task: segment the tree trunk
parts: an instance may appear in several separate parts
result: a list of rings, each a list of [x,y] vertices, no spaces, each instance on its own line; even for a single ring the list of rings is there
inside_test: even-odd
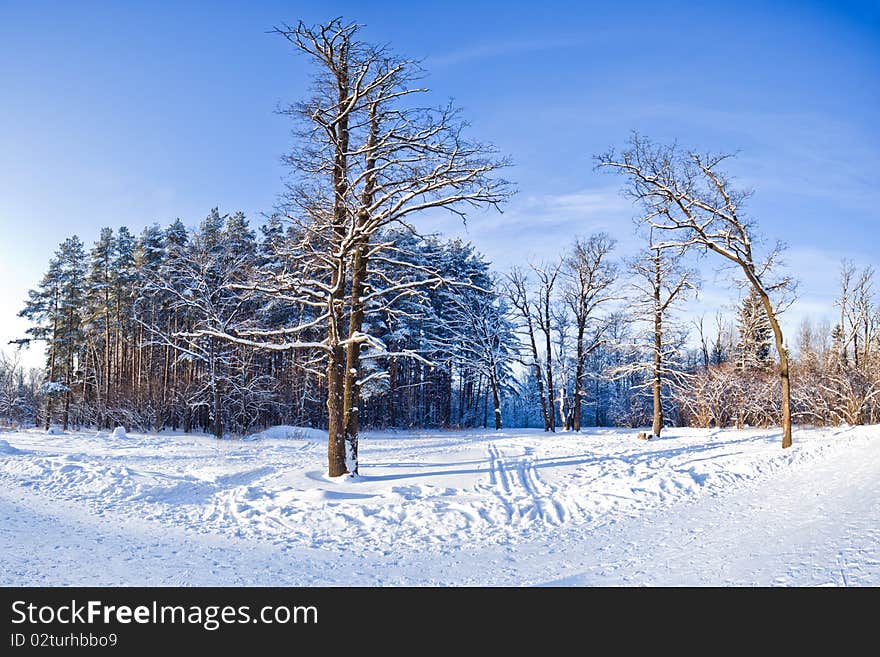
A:
[[[81,385],[81,391],[83,406],[87,406],[89,402],[88,397],[88,376],[89,354],[89,349],[87,345],[84,351],[84,357],[82,370],[83,374]],[[82,410],[79,414],[82,415]],[[77,424],[80,423],[78,419]],[[97,368],[97,362],[96,364],[96,370]]]
[[[524,302],[528,332],[529,333],[530,345],[533,359],[536,379],[538,392],[540,399],[544,424],[544,431],[550,431],[550,413],[548,413],[548,406],[544,391],[542,370],[539,359],[532,319],[530,314],[528,314],[527,307]]]
[[[350,341],[348,344],[344,376],[343,411],[345,425],[344,438],[346,450],[347,471],[354,475],[358,473],[358,444],[360,405],[360,387],[358,383],[361,343],[351,341],[362,329],[364,316],[364,305],[362,299],[367,271],[366,245],[361,244],[356,247],[352,271],[351,305],[348,336]]]
[[[69,312],[67,322],[67,350],[65,366],[65,383],[67,387],[65,394],[65,401],[63,417],[63,431],[68,430],[70,405],[73,382],[73,344],[71,327],[73,323],[72,312]]]
[[[661,293],[661,278],[660,255],[658,248],[655,263],[655,275],[653,291],[654,295],[654,343],[653,366],[653,417],[652,432],[654,437],[659,437],[662,429],[663,417],[661,394],[662,340],[662,314],[660,297]]]
[[[328,447],[328,474],[332,477],[336,477],[346,474],[345,433],[344,402],[344,379],[345,355],[343,347],[337,346],[332,349],[328,362],[327,373]]]
[[[388,418],[388,425],[392,427],[397,427],[397,402],[399,395],[398,391],[399,385],[399,379],[400,369],[397,357],[392,357],[389,366],[389,391],[388,395],[389,399]],[[462,408],[460,403],[459,408],[459,425],[461,422],[461,416]]]
[[[343,318],[345,264],[341,259],[333,273],[332,292],[328,301],[329,306],[328,333],[331,349],[328,357],[327,374],[328,446],[328,474],[332,477],[337,477],[347,473],[345,446],[345,414],[344,397],[346,356],[341,341]]]
[[[553,370],[552,367],[552,350],[550,324],[550,300],[548,291],[548,296],[546,300],[545,325],[545,336],[547,359],[547,390],[549,413],[549,423],[548,430],[555,433],[555,416],[552,406],[554,399]]]
[[[352,277],[350,297],[348,344],[344,377],[343,412],[345,427],[344,439],[346,448],[347,469],[353,475],[358,473],[358,444],[360,409],[360,387],[359,381],[361,343],[353,340],[362,330],[364,318],[364,306],[363,299],[368,271],[368,240],[362,239],[355,244],[352,266]],[[376,165],[375,150],[378,129],[377,105],[373,102],[370,107],[370,131],[367,143],[367,149],[365,185],[361,198],[362,208],[369,208],[372,204],[375,179],[374,169]],[[358,213],[357,218],[360,227],[364,227],[371,218],[367,210],[363,209]]]
[[[54,300],[53,313],[53,322],[52,335],[49,353],[49,383],[53,382],[56,375],[56,350],[57,328],[57,296]],[[50,427],[53,394],[46,394],[46,407],[45,430],[48,431]]]
[[[110,325],[110,307],[109,284],[106,284],[104,291],[105,305],[104,307],[105,311],[104,315],[105,327],[105,368],[106,368],[104,380],[104,400],[105,405],[108,403],[110,391],[111,361],[111,348]]]
[[[216,372],[216,362],[217,358],[215,350],[215,342],[214,338],[210,338],[210,357],[211,361],[210,366],[210,371],[212,394],[213,422],[213,426],[212,430],[216,438],[220,439],[223,435],[223,428],[221,410],[221,398],[219,384]]]
[[[565,402],[564,387],[562,387],[559,392],[559,404],[560,422],[560,426],[564,431],[567,427],[566,422]]]
[[[581,421],[583,388],[584,352],[583,340],[585,329],[585,325],[581,324],[578,327],[576,350],[575,376],[574,385],[574,398],[573,403],[571,428],[578,433],[581,429]]]
[[[343,313],[347,264],[343,253],[336,264],[331,281],[332,291],[328,299],[329,309],[329,345],[331,349],[328,360],[327,373],[328,445],[328,474],[333,478],[347,473],[345,447],[345,407],[344,400],[346,349],[341,345],[343,326]],[[334,238],[333,251],[341,250],[347,232],[346,225],[349,213],[346,203],[348,188],[349,115],[344,110],[338,117],[334,126],[334,164],[332,173],[334,193]],[[337,86],[337,107],[344,108],[349,95],[350,83],[348,65],[349,47],[348,36],[343,36],[333,63]]]
[[[65,431],[68,429],[71,391],[69,388],[65,394],[65,401],[63,417],[63,430]]]
[[[761,287],[756,286],[759,295],[773,331],[779,360],[779,367],[782,396],[782,416],[781,421],[783,434],[782,439],[782,449],[789,448],[792,444],[791,399],[789,364],[788,354],[784,344],[783,334],[777,319],[771,302],[766,292]]]
[[[502,418],[500,406],[500,400],[497,377],[493,375],[491,378],[491,387],[493,402],[495,422],[495,429],[498,430],[502,429]]]

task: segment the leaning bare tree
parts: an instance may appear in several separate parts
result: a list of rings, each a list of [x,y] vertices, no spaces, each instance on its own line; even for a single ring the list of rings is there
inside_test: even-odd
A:
[[[313,367],[323,374],[327,391],[329,476],[358,473],[359,397],[364,380],[362,361],[395,355],[419,357],[411,352],[393,354],[365,329],[368,315],[400,312],[394,302],[427,286],[447,283],[438,269],[407,264],[394,243],[380,238],[392,224],[416,232],[410,220],[417,212],[442,208],[461,218],[468,208],[500,205],[512,192],[509,183],[495,174],[507,163],[497,158],[493,147],[464,139],[465,124],[452,106],[433,108],[418,104],[428,89],[413,85],[423,74],[416,63],[358,39],[360,26],[337,19],[320,26],[283,26],[275,29],[316,67],[311,97],[281,111],[296,120],[297,148],[285,159],[294,172],[281,211],[295,227],[284,249],[288,266],[282,271],[274,270],[258,275],[250,289],[303,308],[302,321],[280,330],[264,330],[257,326],[243,326],[216,336],[235,342],[278,350],[303,349],[314,353]]]
[[[597,167],[612,169],[627,178],[627,193],[642,204],[646,211],[645,222],[661,235],[667,234],[669,239],[659,243],[660,247],[699,248],[716,253],[740,269],[758,296],[773,330],[779,361],[779,371],[782,393],[782,411],[783,449],[791,446],[791,392],[788,354],[778,316],[782,308],[771,299],[772,295],[791,289],[791,281],[787,278],[773,279],[773,271],[782,247],[778,244],[766,257],[759,259],[753,251],[758,232],[756,222],[743,212],[743,205],[750,195],[748,191],[735,189],[720,167],[731,156],[727,154],[701,154],[694,151],[684,151],[676,145],[656,145],[634,133],[625,151],[618,153],[613,150],[597,158]],[[790,298],[781,302],[790,304]]]

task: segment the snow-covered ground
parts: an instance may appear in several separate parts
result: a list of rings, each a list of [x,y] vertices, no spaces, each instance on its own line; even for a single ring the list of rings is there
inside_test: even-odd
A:
[[[458,584],[519,585],[714,584],[880,585],[880,427],[796,430],[794,448],[782,451],[778,431],[669,429],[660,440],[639,441],[632,430],[589,430],[580,434],[546,434],[540,430],[368,433],[361,438],[362,477],[354,481],[325,478],[326,442],[322,432],[281,427],[243,440],[219,441],[204,435],[71,432],[52,435],[38,430],[0,433],[0,585],[335,585]]]

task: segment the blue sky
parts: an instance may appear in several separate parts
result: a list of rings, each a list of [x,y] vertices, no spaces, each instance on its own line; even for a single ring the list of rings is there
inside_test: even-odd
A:
[[[25,324],[14,316],[60,240],[76,232],[89,244],[103,225],[127,225],[137,232],[150,222],[167,223],[177,217],[192,225],[217,204],[225,211],[242,209],[255,221],[272,206],[285,173],[278,159],[290,147],[289,124],[272,110],[303,95],[309,71],[287,43],[265,32],[280,22],[319,22],[338,15],[366,24],[363,35],[423,61],[438,102],[453,97],[464,109],[475,137],[496,143],[516,164],[508,173],[521,191],[504,214],[474,214],[466,229],[450,219],[424,218],[424,228],[468,237],[503,269],[514,263],[556,255],[576,235],[605,229],[620,241],[621,256],[636,249],[631,206],[618,195],[619,180],[593,171],[593,156],[624,141],[633,129],[659,140],[675,139],[699,149],[739,151],[733,172],[756,193],[749,206],[768,238],[790,244],[789,264],[801,281],[801,298],[789,315],[790,326],[805,315],[831,315],[836,269],[842,256],[879,267],[880,149],[880,4],[850,2],[436,2],[54,2],[0,0],[0,307],[0,341],[20,336]],[[702,309],[722,305],[727,294],[707,259]]]

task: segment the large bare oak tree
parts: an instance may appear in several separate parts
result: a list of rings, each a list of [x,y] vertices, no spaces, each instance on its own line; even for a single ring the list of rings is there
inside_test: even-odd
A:
[[[315,352],[314,370],[323,374],[327,393],[329,476],[358,473],[359,405],[363,360],[397,355],[419,357],[418,353],[394,353],[365,329],[367,315],[399,312],[394,302],[425,287],[448,283],[437,269],[406,264],[394,242],[382,239],[386,229],[395,225],[416,233],[411,217],[426,210],[446,210],[459,219],[471,208],[499,206],[513,191],[509,183],[496,174],[507,162],[497,157],[493,146],[465,139],[466,124],[452,105],[430,107],[420,103],[428,90],[415,84],[424,75],[417,63],[358,38],[361,26],[336,19],[322,25],[281,26],[274,30],[312,63],[314,74],[310,97],[281,110],[296,120],[296,148],[285,158],[293,173],[281,211],[295,227],[286,247],[288,267],[258,275],[250,289],[308,309],[301,324],[270,331],[241,327],[213,334],[225,340],[277,350],[303,349]],[[403,273],[397,277],[389,276],[389,265]]]

